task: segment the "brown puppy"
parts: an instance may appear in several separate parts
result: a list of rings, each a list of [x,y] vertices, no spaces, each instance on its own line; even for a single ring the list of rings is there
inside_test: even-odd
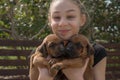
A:
[[[59,71],[57,69],[53,69],[49,68],[52,66],[50,64],[52,63],[53,65],[52,61],[49,61],[49,58],[53,58],[55,55],[55,57],[59,56],[60,53],[61,55],[63,46],[61,43],[61,39],[59,39],[55,34],[51,34],[47,36],[43,41],[41,45],[37,48],[35,52],[30,58],[30,68],[29,72],[30,80],[38,80],[39,72],[39,68],[46,68],[44,67],[48,68],[51,75],[52,76],[54,77],[57,73]]]
[[[50,69],[59,69],[57,70],[61,69],[61,70],[66,68],[70,68],[71,66],[71,68],[82,67],[84,66],[86,58],[89,58],[88,66],[87,67],[84,75],[84,79],[87,80],[93,80],[93,76],[92,69],[94,54],[94,50],[89,42],[89,41],[85,36],[78,34],[80,35],[74,35],[68,42],[65,46],[65,48],[63,48],[64,54],[62,54],[58,59],[58,57],[53,60],[53,61],[51,62],[55,64],[52,64],[52,68]]]
[[[85,62],[85,60],[88,56],[90,59],[90,60],[87,68],[85,72],[85,80],[94,80],[91,77],[91,73],[93,72],[91,72],[93,61],[93,49],[90,45],[89,41],[88,40],[85,36],[81,35],[76,35],[71,38],[66,45],[63,44],[65,43],[61,41],[57,36],[52,34],[52,35],[47,36],[43,42],[37,49],[35,53],[35,54],[32,55],[30,62],[30,80],[38,80],[38,78],[39,72],[38,67],[47,67],[50,71],[51,75],[54,76],[56,75],[58,71],[66,68],[72,67],[72,68],[76,67],[80,67],[84,66]],[[50,60],[48,60],[45,58],[50,58]]]

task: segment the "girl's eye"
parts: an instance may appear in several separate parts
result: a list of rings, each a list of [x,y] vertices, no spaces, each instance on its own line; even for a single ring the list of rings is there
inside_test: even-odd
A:
[[[74,19],[76,17],[74,16],[67,16],[67,19]]]
[[[62,17],[56,16],[52,18],[55,20],[60,20],[61,18]]]

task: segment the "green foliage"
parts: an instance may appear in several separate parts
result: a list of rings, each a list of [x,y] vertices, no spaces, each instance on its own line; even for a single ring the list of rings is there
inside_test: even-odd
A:
[[[86,29],[87,35],[88,33],[88,32],[92,35],[89,35],[93,40],[98,40],[108,42],[120,42],[120,1],[116,0],[96,0],[98,1],[93,0],[89,1],[85,0],[84,1],[85,6],[87,6],[87,9],[90,15],[91,21],[90,25],[87,27],[89,27],[87,31]]]
[[[42,39],[51,32],[48,26],[47,25],[47,19],[48,11],[50,0],[3,0],[1,1],[0,2],[0,38],[3,39],[30,39],[28,40],[37,39]],[[91,22],[89,25],[87,29],[85,29],[83,33],[87,34],[92,40],[97,40],[109,42],[120,42],[120,4],[119,0],[96,0],[98,1],[93,0],[87,1],[89,0],[83,0],[86,7],[90,15]]]

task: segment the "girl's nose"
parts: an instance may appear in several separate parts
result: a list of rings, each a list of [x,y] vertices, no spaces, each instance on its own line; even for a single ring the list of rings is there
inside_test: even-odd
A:
[[[62,18],[59,23],[59,26],[63,27],[61,26],[67,26],[68,24],[67,20],[64,18]]]

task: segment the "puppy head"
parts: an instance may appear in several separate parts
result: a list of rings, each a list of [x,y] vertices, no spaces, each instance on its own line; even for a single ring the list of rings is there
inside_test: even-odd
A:
[[[68,56],[75,57],[79,57],[80,56],[87,57],[93,54],[94,52],[94,50],[90,44],[88,39],[84,36],[79,34],[80,35],[75,35],[71,38],[66,47],[66,53],[70,55]]]
[[[47,36],[43,41],[40,47],[39,46],[39,51],[44,54],[41,54],[45,57],[47,57],[49,55],[51,57],[58,57],[62,55],[64,51],[64,47],[60,38],[58,38],[55,34],[51,34]]]

